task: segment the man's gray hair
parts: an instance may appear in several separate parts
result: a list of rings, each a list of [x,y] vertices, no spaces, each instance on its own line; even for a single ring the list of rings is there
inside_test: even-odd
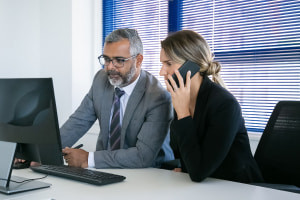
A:
[[[123,39],[128,39],[130,43],[130,52],[131,56],[135,56],[135,55],[139,54],[143,55],[143,45],[141,39],[138,34],[137,30],[133,29],[125,28],[123,29],[118,29],[110,33],[105,39],[105,43],[108,43],[117,42]]]

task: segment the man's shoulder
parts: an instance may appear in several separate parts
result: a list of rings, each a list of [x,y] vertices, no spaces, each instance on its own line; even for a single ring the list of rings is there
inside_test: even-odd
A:
[[[145,84],[145,86],[147,90],[153,90],[159,92],[166,92],[166,89],[164,88],[163,87],[158,79],[152,74],[147,71],[142,70],[141,73],[141,78],[144,78]]]
[[[141,78],[144,78],[145,84],[145,92],[146,96],[151,97],[149,98],[154,98],[158,97],[166,99],[170,99],[170,95],[168,91],[162,86],[160,82],[155,76],[150,73],[146,71],[142,70],[141,73]]]
[[[93,81],[93,86],[95,86],[96,84],[97,87],[102,86],[104,86],[108,80],[107,74],[104,69],[100,69],[94,76]]]
[[[99,69],[101,70],[98,70],[94,77],[94,79],[103,79],[103,78],[107,79],[107,74],[104,69]]]
[[[141,78],[145,79],[146,87],[152,88],[156,88],[161,91],[165,91],[165,90],[162,86],[159,80],[152,74],[147,71],[143,70],[141,70]]]

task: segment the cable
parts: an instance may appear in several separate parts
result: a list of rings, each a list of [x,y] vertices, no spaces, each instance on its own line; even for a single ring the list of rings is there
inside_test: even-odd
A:
[[[29,182],[42,179],[46,178],[48,175],[46,175],[44,176],[39,178],[29,179],[28,179],[21,181],[10,180],[12,182],[18,183],[22,183]],[[8,181],[8,179],[6,179],[0,178],[0,180],[7,181]]]

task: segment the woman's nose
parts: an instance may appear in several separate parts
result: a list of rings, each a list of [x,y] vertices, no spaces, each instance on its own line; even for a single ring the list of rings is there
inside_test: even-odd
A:
[[[162,76],[166,76],[167,75],[167,71],[166,71],[164,66],[162,66],[160,70],[160,71],[159,75]]]

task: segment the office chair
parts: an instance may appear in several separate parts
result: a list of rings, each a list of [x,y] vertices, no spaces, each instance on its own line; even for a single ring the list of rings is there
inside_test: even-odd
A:
[[[293,192],[300,193],[300,101],[280,101],[275,107],[271,115],[264,131],[257,147],[254,157],[261,171],[266,183],[256,183],[255,185]]]

